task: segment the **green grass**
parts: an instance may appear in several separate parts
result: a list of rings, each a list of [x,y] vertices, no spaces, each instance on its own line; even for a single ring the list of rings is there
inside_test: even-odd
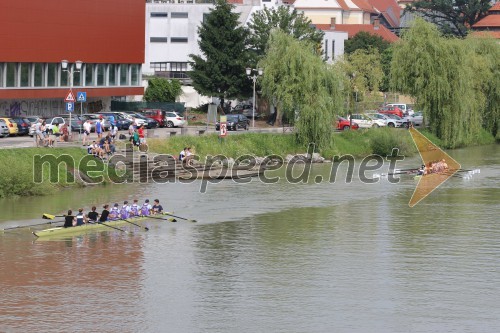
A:
[[[6,149],[0,150],[0,198],[15,195],[21,196],[40,195],[46,195],[51,194],[62,188],[69,187],[77,187],[82,185],[76,182],[68,182],[68,173],[64,164],[61,164],[58,170],[58,183],[51,183],[49,180],[49,167],[44,167],[41,172],[43,181],[40,183],[34,183],[34,173],[40,171],[34,170],[33,161],[34,155],[40,155],[53,154],[56,158],[64,154],[72,158],[75,162],[75,168],[79,169],[79,162],[83,156],[87,156],[86,150],[79,148],[20,148],[18,149]],[[82,165],[79,170],[85,171],[89,168]],[[99,164],[103,163],[96,159]]]

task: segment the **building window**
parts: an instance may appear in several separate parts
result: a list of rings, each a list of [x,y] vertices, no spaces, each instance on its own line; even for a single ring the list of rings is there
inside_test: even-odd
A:
[[[40,63],[36,63],[33,65],[34,71],[34,86],[37,87],[41,87],[45,86],[45,73],[44,68],[45,70],[45,64]]]
[[[171,14],[171,18],[188,18],[188,13],[186,12],[172,12]]]
[[[81,70],[79,71],[75,71],[75,65],[72,65],[73,75],[73,86],[83,86],[82,79],[83,75]]]
[[[4,75],[3,77],[4,69],[4,63],[0,63],[0,87],[3,87],[4,85]]]
[[[60,74],[60,86],[69,86],[69,75],[70,75],[68,71],[63,71],[61,67]],[[72,65],[68,64],[68,68],[69,67]]]
[[[85,64],[85,80],[84,85],[87,86],[94,86],[95,84],[94,65],[95,64]]]
[[[161,42],[165,43],[168,42],[168,37],[150,37],[150,42],[155,43]]]
[[[328,39],[326,39],[325,42],[324,50],[325,54],[325,59],[328,59],[328,49],[329,51],[328,44]]]
[[[117,84],[117,66],[113,64],[110,64],[108,67],[109,86],[116,86]]]
[[[128,74],[128,65],[126,64],[121,64],[120,67],[120,85],[123,86],[129,85]]]
[[[168,17],[168,13],[166,12],[152,12],[151,15],[151,17]]]
[[[188,38],[186,37],[171,37],[171,43],[186,43],[188,42]]]
[[[58,69],[57,64],[51,63],[49,63],[47,67],[47,86],[52,87],[56,86],[57,82],[57,71]]]
[[[335,57],[335,40],[332,40],[332,59],[336,58]]]
[[[6,76],[6,86],[9,87],[16,87],[17,81],[17,73],[16,69],[17,65],[16,63],[7,63]]]
[[[97,86],[104,86],[105,84],[105,65],[103,64],[98,64],[96,65],[97,77]]]
[[[131,85],[136,86],[137,86],[140,84],[139,79],[139,65],[131,65]]]
[[[29,63],[21,63],[19,64],[20,72],[20,86],[23,87],[29,87],[30,85],[31,80],[30,80],[31,64]]]

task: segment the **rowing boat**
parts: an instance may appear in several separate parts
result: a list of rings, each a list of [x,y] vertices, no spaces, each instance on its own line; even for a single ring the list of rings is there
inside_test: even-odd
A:
[[[55,227],[33,232],[34,235],[38,237],[59,236],[74,235],[90,231],[101,230],[109,230],[114,227],[114,228],[125,225],[130,224],[129,221],[134,223],[145,220],[150,218],[147,216],[141,216],[139,217],[135,217],[124,220],[122,219],[100,223],[90,223],[79,226],[65,228],[63,227]],[[162,221],[164,220],[158,219],[153,219],[151,220]]]

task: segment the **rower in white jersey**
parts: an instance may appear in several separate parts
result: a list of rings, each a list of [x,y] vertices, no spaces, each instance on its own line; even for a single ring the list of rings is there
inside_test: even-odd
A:
[[[133,203],[130,208],[130,214],[128,214],[132,217],[133,216],[139,216],[140,214],[140,207],[136,198],[135,200],[134,198]]]
[[[118,219],[120,214],[119,206],[116,202],[112,208],[109,213],[108,220],[114,220]]]

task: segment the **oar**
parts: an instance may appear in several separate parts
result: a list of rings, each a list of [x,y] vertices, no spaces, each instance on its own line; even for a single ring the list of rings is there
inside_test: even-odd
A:
[[[191,222],[197,222],[197,221],[193,219],[189,219],[178,216],[165,212],[166,213],[162,213],[162,214],[167,215],[180,219],[185,220]]]
[[[115,227],[105,224],[101,222],[99,223],[88,221],[88,223],[92,224],[96,224],[103,225],[110,228],[118,230],[124,232],[128,234],[129,232],[125,230]]]
[[[44,213],[42,217],[44,219],[51,219],[51,220],[55,218],[56,217],[64,217],[67,215],[54,215],[46,213]]]
[[[47,222],[38,224],[22,226],[11,227],[3,229],[1,230],[9,230],[22,228],[26,228],[38,226],[50,224],[54,224],[63,222],[65,221],[49,221]]]
[[[148,218],[164,220],[172,222],[177,222],[177,220],[173,218],[165,218],[159,217],[152,215],[142,215]]]
[[[148,232],[149,228],[144,226],[144,227],[138,224],[132,222],[126,219],[123,219],[123,221],[134,225],[140,228],[144,228],[146,232],[147,230]]]

